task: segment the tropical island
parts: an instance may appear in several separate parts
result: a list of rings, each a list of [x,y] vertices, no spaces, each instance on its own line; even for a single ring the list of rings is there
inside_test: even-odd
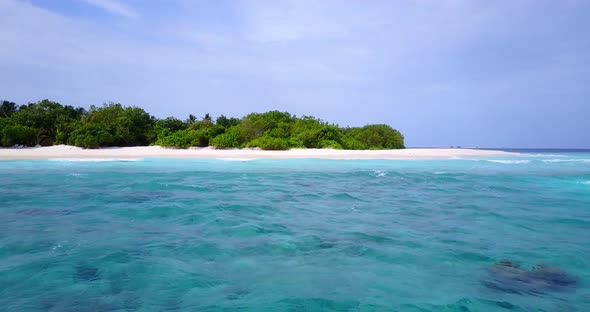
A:
[[[323,148],[357,150],[370,150],[401,149],[405,148],[403,135],[389,125],[381,124],[368,125],[361,127],[341,127],[311,116],[298,117],[287,112],[273,111],[262,113],[251,113],[241,118],[221,116],[214,119],[207,113],[200,119],[191,114],[185,121],[172,117],[157,119],[140,107],[127,107],[117,103],[111,103],[100,106],[92,106],[87,110],[81,107],[65,106],[57,102],[43,100],[38,102],[20,106],[13,102],[3,101],[0,107],[0,144],[4,147],[69,145],[89,149],[112,147],[149,146],[153,145],[185,149],[191,147],[213,147],[217,149],[236,148],[259,148],[265,150],[286,150],[294,148]]]
[[[389,125],[375,124],[358,127],[341,127],[310,116],[296,116],[286,112],[274,111],[249,114],[241,118],[220,116],[214,120],[208,113],[200,118],[190,115],[185,121],[174,117],[158,119],[139,107],[127,107],[117,103],[111,103],[100,106],[91,106],[89,110],[79,107],[70,106],[47,100],[20,106],[13,102],[3,101],[0,106],[0,159],[94,158],[124,159],[152,157],[161,158],[313,158],[336,159],[445,159],[461,157],[508,156],[520,155],[499,151],[468,149],[405,149],[404,136]]]

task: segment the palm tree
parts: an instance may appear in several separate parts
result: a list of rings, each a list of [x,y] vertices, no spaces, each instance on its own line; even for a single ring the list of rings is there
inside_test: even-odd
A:
[[[192,124],[196,122],[197,120],[197,119],[194,115],[190,114],[189,115],[189,116],[186,122],[189,124]]]

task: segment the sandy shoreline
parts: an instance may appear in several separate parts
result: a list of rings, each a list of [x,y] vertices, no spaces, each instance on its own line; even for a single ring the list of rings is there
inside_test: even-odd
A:
[[[71,146],[59,145],[59,146],[24,148],[19,149],[13,148],[0,148],[0,160],[48,159],[65,158],[96,158],[100,159],[109,158],[121,159],[136,158],[250,158],[277,159],[315,158],[330,159],[445,159],[471,157],[518,156],[522,154],[490,150],[460,149],[416,149],[394,150],[360,150],[306,149],[294,149],[287,151],[267,151],[252,149],[217,150],[212,148],[196,148],[184,150],[180,149],[171,149],[154,146],[130,147],[95,149],[84,149]]]

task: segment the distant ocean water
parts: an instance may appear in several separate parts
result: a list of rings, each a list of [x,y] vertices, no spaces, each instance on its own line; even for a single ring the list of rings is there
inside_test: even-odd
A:
[[[424,160],[234,160],[151,159],[84,161],[69,159],[42,161],[0,161],[0,306],[2,311],[306,311],[590,311],[590,151],[538,150],[530,157],[499,157],[480,159]],[[490,277],[485,269],[502,259],[509,259],[527,268],[542,263],[561,268],[580,280],[574,289],[525,293],[485,287]]]

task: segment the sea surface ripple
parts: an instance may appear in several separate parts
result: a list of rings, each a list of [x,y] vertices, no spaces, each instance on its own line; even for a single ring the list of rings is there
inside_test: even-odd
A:
[[[359,160],[195,160],[145,159],[92,162],[63,159],[56,161],[0,161],[0,308],[7,311],[370,311],[590,311],[590,160],[590,155],[575,154],[525,158],[469,159],[425,161]],[[484,287],[485,269],[505,257],[530,268],[539,262],[559,267],[578,277],[581,282],[575,291],[537,294],[533,296],[498,291]]]

